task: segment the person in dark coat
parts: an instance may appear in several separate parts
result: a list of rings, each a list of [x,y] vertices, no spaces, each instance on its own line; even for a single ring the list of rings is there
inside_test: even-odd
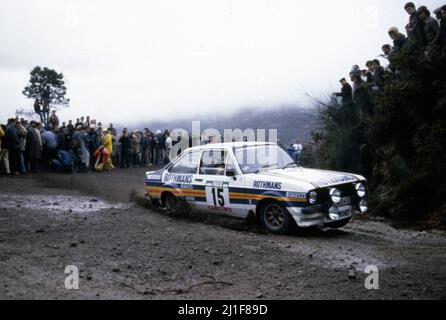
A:
[[[403,34],[399,32],[398,28],[394,27],[391,27],[388,33],[390,37],[393,41],[393,46],[395,51],[401,50],[406,44],[407,42],[407,38]]]
[[[119,142],[121,146],[120,167],[123,168],[130,168],[131,166],[131,138],[129,134],[128,135],[128,130],[125,128],[123,131],[122,135],[119,140]]]
[[[349,84],[345,78],[344,78],[340,80],[341,85],[342,83],[341,95],[343,104],[352,103],[353,101],[353,91],[351,85]]]
[[[446,5],[442,7],[440,13],[441,13],[440,24],[440,31],[438,39],[438,43],[441,48],[446,48]]]
[[[431,14],[428,8],[424,6],[423,6],[419,8],[417,12],[420,20],[424,22],[424,34],[426,38],[426,43],[428,47],[431,47],[437,44],[440,32],[440,28],[439,24],[435,18],[431,17]]]
[[[408,38],[409,43],[413,46],[418,47],[424,47],[426,44],[426,40],[424,34],[424,23],[420,20],[418,16],[416,7],[413,2],[409,2],[404,7],[406,11],[410,17],[409,22],[406,26],[406,30]]]
[[[21,171],[21,163],[20,165],[21,157],[21,142],[18,135],[18,131],[16,127],[16,119],[8,119],[8,124],[5,136],[5,139],[7,146],[9,154],[9,158],[10,170],[12,174],[16,175],[25,174],[25,172]]]
[[[26,139],[27,143],[26,144],[26,151],[25,151],[30,162],[30,169],[32,173],[38,173],[40,170],[40,164],[42,157],[42,150],[43,148],[40,133],[37,129],[38,124],[32,120],[28,131]]]

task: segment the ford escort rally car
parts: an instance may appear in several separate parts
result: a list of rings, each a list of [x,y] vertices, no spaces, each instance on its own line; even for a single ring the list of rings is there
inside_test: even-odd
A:
[[[177,212],[183,203],[193,208],[244,219],[251,215],[255,216],[263,227],[269,232],[277,234],[287,234],[295,226],[303,228],[315,226],[333,228],[341,228],[350,222],[355,215],[366,213],[368,209],[366,195],[366,179],[360,175],[303,168],[297,165],[283,149],[272,143],[242,142],[238,143],[212,144],[191,148],[185,151],[167,166],[159,171],[147,172],[145,182],[146,196],[159,204],[168,211]]]

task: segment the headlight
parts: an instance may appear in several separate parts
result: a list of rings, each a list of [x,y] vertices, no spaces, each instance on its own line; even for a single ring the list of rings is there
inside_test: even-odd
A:
[[[368,210],[368,204],[366,200],[364,199],[362,200],[361,201],[359,206],[361,213],[366,213]]]
[[[358,183],[360,184],[356,184],[355,188],[356,188],[357,195],[361,198],[365,197],[366,193],[366,189],[364,184],[362,183]]]
[[[339,211],[337,207],[334,206],[329,209],[329,219],[332,220],[338,220],[340,216],[339,215]]]
[[[311,193],[310,191],[309,198],[309,203],[312,204],[316,204],[317,200],[317,198],[318,196],[316,191],[312,191]]]
[[[338,189],[334,188],[330,190],[330,195],[332,202],[336,204],[340,202],[342,198],[341,195],[341,191]]]

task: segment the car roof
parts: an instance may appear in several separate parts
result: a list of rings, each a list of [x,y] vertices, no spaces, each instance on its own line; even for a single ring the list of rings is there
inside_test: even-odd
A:
[[[261,146],[272,145],[276,145],[276,144],[268,142],[232,142],[228,143],[224,143],[210,144],[193,147],[187,150],[188,151],[197,151],[215,149],[228,149],[239,148],[250,147]]]

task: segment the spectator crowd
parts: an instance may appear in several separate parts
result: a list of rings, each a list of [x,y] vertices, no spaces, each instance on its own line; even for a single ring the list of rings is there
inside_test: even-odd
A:
[[[6,125],[0,125],[0,172],[4,174],[21,175],[29,173],[54,172],[76,173],[99,172],[108,171],[118,167],[122,168],[159,166],[169,161],[167,156],[175,143],[180,142],[181,136],[173,142],[168,130],[153,132],[147,128],[141,131],[135,130],[131,132],[125,127],[119,135],[112,123],[107,127],[87,116],[76,119],[76,122],[70,121],[61,123],[54,110],[45,125],[33,120],[29,121],[22,118],[12,118],[8,120]]]
[[[366,62],[365,69],[361,69],[358,65],[354,65],[349,75],[352,85],[344,78],[340,80],[342,87],[341,93],[336,94],[341,97],[344,104],[356,102],[360,99],[359,91],[364,88],[371,88],[373,93],[381,88],[386,77],[391,77],[397,81],[401,75],[397,67],[393,63],[394,57],[399,53],[404,54],[405,48],[413,48],[422,52],[428,57],[435,52],[440,52],[446,56],[446,5],[439,8],[434,11],[435,19],[431,14],[430,10],[426,6],[422,6],[417,9],[414,3],[410,2],[403,7],[409,16],[409,21],[405,28],[406,34],[401,33],[397,27],[390,27],[388,34],[393,44],[383,44],[381,57],[388,62],[388,66],[382,66],[379,59],[370,60]]]

